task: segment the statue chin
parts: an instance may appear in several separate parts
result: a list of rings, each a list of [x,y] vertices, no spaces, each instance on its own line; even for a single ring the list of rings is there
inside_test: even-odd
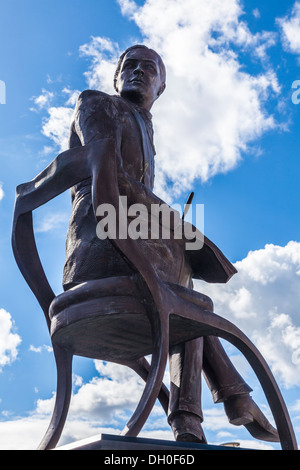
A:
[[[139,84],[134,84],[134,86],[126,88],[126,89],[121,92],[120,96],[125,99],[141,107],[143,107],[144,101],[144,95],[140,86],[136,86]]]

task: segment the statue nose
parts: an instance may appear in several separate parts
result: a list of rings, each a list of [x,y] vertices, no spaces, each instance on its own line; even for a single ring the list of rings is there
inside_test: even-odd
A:
[[[144,75],[144,71],[140,65],[139,65],[135,68],[134,73],[134,74],[139,75]]]

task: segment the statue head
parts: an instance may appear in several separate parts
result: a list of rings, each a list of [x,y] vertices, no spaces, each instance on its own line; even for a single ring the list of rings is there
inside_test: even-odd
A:
[[[161,95],[165,88],[166,72],[164,64],[158,53],[151,49],[143,45],[135,45],[127,49],[120,57],[115,71],[114,82],[115,89],[119,95],[149,110],[156,99]]]

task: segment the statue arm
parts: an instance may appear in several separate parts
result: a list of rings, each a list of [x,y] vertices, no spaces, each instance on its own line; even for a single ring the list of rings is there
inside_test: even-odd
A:
[[[16,190],[16,197],[13,222],[12,235],[12,245],[15,258],[20,270],[29,286],[33,292],[44,312],[48,326],[50,326],[50,321],[48,315],[49,306],[55,296],[48,282],[39,257],[34,236],[32,216],[32,211],[39,207],[80,181],[92,175],[97,165],[97,161],[102,159],[107,150],[107,146],[111,146],[112,142],[110,139],[99,141],[84,147],[77,147],[66,151],[57,156],[50,165],[34,178],[32,181],[19,185]]]
[[[90,169],[86,155],[86,147],[76,147],[60,154],[40,173],[32,180],[16,187],[15,217],[34,210],[47,202],[80,181],[90,176]]]

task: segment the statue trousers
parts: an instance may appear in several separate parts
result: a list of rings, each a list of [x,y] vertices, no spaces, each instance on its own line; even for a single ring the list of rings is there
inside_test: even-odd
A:
[[[222,402],[231,396],[248,393],[252,390],[245,382],[233,365],[223,347],[218,337],[210,336],[195,339],[175,346],[171,348],[169,357],[170,373],[170,394],[168,418],[170,420],[173,414],[179,411],[185,411],[193,413],[197,415],[203,420],[201,401],[201,378],[202,372],[212,395],[214,403]]]

